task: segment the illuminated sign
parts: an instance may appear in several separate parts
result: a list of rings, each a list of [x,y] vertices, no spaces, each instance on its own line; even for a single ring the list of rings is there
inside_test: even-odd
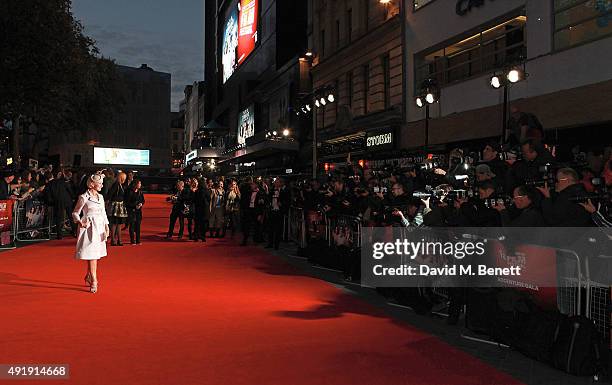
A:
[[[222,79],[224,84],[232,75],[238,66],[244,62],[253,51],[258,41],[258,22],[259,12],[258,8],[259,0],[240,0],[237,7],[233,8],[229,14],[226,20],[223,32],[221,58],[222,56]]]
[[[197,156],[197,150],[194,150],[186,155],[186,163],[187,163],[191,160],[195,159]]]
[[[146,166],[150,166],[150,150],[129,149],[94,147],[94,164],[109,165],[125,165]]]
[[[237,13],[234,9],[229,15],[225,25],[222,44],[222,57],[223,83],[225,83],[232,75],[237,65],[236,59],[238,44],[238,18]]]
[[[393,148],[393,129],[389,128],[384,130],[379,130],[372,132],[367,133],[366,140],[366,149],[388,149]]]
[[[237,139],[238,144],[244,144],[247,138],[254,136],[255,132],[254,119],[254,106],[252,105],[240,113],[239,116]]]
[[[257,41],[258,11],[258,0],[241,0],[240,3],[239,24],[238,53],[238,65],[240,65],[250,54],[254,49]]]

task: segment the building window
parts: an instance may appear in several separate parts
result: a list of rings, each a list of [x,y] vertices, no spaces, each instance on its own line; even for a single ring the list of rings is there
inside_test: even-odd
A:
[[[349,72],[348,72],[346,76],[347,90],[347,102],[349,107],[352,107],[353,103],[353,72],[351,71]]]
[[[491,28],[484,29],[478,33],[434,51],[429,50],[415,55],[416,71],[416,77],[415,88],[426,79],[435,79],[439,85],[443,85],[471,78],[471,77],[523,61],[526,56],[526,42],[525,37],[526,17],[521,14]]]
[[[352,9],[350,9],[347,11],[346,18],[346,25],[347,31],[346,35],[347,37],[347,41],[349,44],[352,40]]]
[[[369,96],[369,83],[370,71],[369,64],[367,64],[363,66],[363,85],[364,93],[363,97],[364,103],[364,114],[368,114]]]
[[[322,58],[325,57],[325,30],[321,30],[320,37],[320,53]]]
[[[435,0],[413,0],[413,10],[415,11],[430,3]]]
[[[612,35],[612,1],[606,0],[554,0],[554,46],[556,50],[560,50],[588,42],[600,39],[604,37]]]

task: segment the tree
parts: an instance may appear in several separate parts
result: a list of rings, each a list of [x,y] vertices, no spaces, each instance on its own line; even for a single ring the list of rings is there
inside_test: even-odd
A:
[[[71,0],[1,0],[0,8],[0,117],[8,117],[14,120],[13,141],[13,155],[18,156],[19,121],[21,116],[26,116],[39,125],[43,125],[58,133],[74,130],[85,132],[89,124],[103,124],[112,117],[112,113],[121,107],[121,92],[118,74],[112,61],[101,57],[94,41],[83,33],[83,27],[71,14]]]

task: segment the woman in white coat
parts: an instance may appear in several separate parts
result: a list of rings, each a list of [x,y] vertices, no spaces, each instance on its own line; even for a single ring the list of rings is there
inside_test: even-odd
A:
[[[100,192],[102,188],[104,176],[100,174],[90,175],[87,181],[88,190],[83,194],[79,196],[77,203],[72,214],[73,220],[79,227],[75,258],[79,260],[83,260],[87,261],[88,265],[87,273],[85,277],[85,281],[90,287],[91,293],[96,293],[98,288],[97,267],[97,261],[107,255],[106,247],[106,243],[109,233],[109,222],[106,213],[104,200]]]

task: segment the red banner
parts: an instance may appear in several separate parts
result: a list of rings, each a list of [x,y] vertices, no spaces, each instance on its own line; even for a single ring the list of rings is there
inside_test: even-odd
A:
[[[238,64],[241,64],[250,54],[254,50],[257,40],[258,18],[258,0],[241,0],[240,2],[238,51]]]
[[[3,246],[11,243],[11,232],[13,216],[13,207],[14,201],[10,200],[0,200],[0,244]]]

